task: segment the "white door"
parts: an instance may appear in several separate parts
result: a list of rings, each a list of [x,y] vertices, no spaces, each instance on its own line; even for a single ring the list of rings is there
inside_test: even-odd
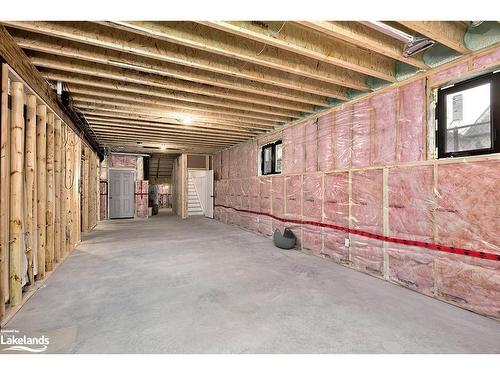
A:
[[[205,216],[212,218],[214,214],[213,210],[214,206],[214,187],[213,189],[214,181],[214,172],[213,170],[209,170],[208,172],[207,170],[207,192],[206,197],[207,201],[206,205]]]
[[[109,169],[109,215],[110,219],[123,218],[134,218],[134,172],[126,170],[117,170]]]
[[[196,192],[198,198],[203,211],[203,214],[207,217],[213,218],[213,183],[214,175],[212,170],[207,171],[205,170],[189,170],[189,177],[193,182]]]

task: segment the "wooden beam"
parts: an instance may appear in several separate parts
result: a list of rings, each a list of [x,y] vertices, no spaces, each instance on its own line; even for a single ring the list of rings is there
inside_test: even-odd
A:
[[[421,55],[414,57],[404,57],[402,53],[404,47],[404,43],[381,33],[374,32],[374,30],[361,24],[356,22],[340,21],[296,21],[296,23],[321,33],[327,36],[339,39],[365,49],[408,64],[423,70],[429,69],[423,61]]]
[[[200,23],[214,28],[259,42],[303,56],[337,66],[345,70],[338,71],[340,78],[343,74],[347,78],[341,79],[335,83],[356,89],[364,89],[360,85],[355,88],[354,82],[362,83],[366,79],[363,75],[376,77],[391,82],[395,82],[395,66],[393,61],[382,56],[378,56],[340,41],[330,39],[319,33],[302,28],[292,23],[283,21],[267,22],[260,24],[249,22],[241,22],[207,21]],[[125,24],[137,24],[137,22],[129,22]]]
[[[300,113],[291,111],[287,114],[274,114],[258,112],[253,110],[244,110],[228,108],[214,104],[209,105],[184,101],[175,99],[159,99],[148,95],[140,94],[136,94],[120,93],[112,90],[102,89],[94,89],[73,85],[68,85],[73,98],[82,97],[92,97],[108,99],[113,99],[142,104],[146,106],[153,106],[172,108],[180,108],[187,111],[194,110],[210,112],[218,114],[228,114],[260,120],[262,119],[271,121],[288,122],[301,117]]]
[[[10,191],[10,125],[8,99],[8,68],[6,64],[1,64],[1,77],[0,132],[0,227],[0,323],[5,313],[5,304],[8,300],[9,296],[9,264],[8,260],[9,256],[9,230]]]
[[[280,108],[294,109],[306,112],[313,112],[312,106],[302,103],[279,99],[286,95],[299,97],[300,92],[276,87],[258,82],[231,77],[202,70],[124,53],[48,36],[17,29],[9,29],[20,47],[32,51],[36,51],[67,58],[119,67],[125,67],[129,70],[137,72],[153,73],[164,77],[166,88],[236,100],[258,104],[269,105]],[[270,104],[268,96],[275,98]]]
[[[60,24],[45,22],[3,22],[8,26],[79,42],[145,57],[187,66],[212,72],[255,81],[282,87],[335,98],[339,96],[346,97],[346,91],[344,87],[334,85],[330,82],[307,79],[303,76],[252,64],[240,65],[234,59],[221,56],[217,57],[210,53],[160,40],[155,40],[149,37],[127,33],[122,30],[115,30],[111,28],[83,22],[75,22]],[[361,90],[368,90],[366,84],[361,83],[355,86]],[[286,65],[290,65],[285,58],[280,61]],[[313,61],[312,66],[317,65]]]
[[[7,31],[4,26],[0,25],[0,55],[6,62],[26,83],[57,115],[60,118],[74,130],[78,132],[77,128],[70,119],[59,106],[56,95],[52,90],[40,73],[27,57]]]
[[[344,86],[359,90],[368,90],[364,76],[342,68],[318,62],[316,57],[304,58],[297,55],[297,51],[292,51],[269,41],[258,38],[252,38],[248,35],[234,32],[225,27],[219,27],[223,23],[215,22],[198,22],[200,23],[182,21],[172,22],[154,22],[135,21],[131,22],[104,22],[105,25],[119,29],[123,31],[136,33],[144,38],[152,38],[176,44],[184,46],[187,50],[202,51],[240,60],[260,66],[260,70],[269,71],[262,67],[279,70],[291,74],[309,78],[340,87]]]
[[[37,154],[37,230],[38,234],[37,245],[37,261],[38,269],[37,276],[38,280],[44,279],[46,270],[45,266],[46,260],[46,221],[46,202],[47,182],[46,155],[47,149],[46,145],[47,135],[47,110],[45,105],[37,105],[37,142],[36,146]]]
[[[92,127],[96,132],[99,127],[118,128],[122,127],[125,128],[150,131],[160,134],[185,135],[188,136],[200,136],[201,138],[212,139],[222,139],[243,140],[251,138],[254,134],[247,134],[235,133],[226,131],[214,132],[205,129],[182,129],[175,125],[171,126],[164,126],[160,124],[137,123],[133,124],[128,122],[124,122],[120,120],[114,121],[97,120],[87,119]]]
[[[236,135],[248,137],[253,137],[263,132],[253,131],[237,128],[214,127],[213,125],[201,123],[199,124],[182,125],[165,122],[151,122],[143,120],[136,120],[108,117],[95,114],[93,115],[85,115],[85,117],[89,123],[108,124],[119,124],[134,125],[140,128],[165,129],[171,129],[183,133],[191,133],[200,134],[201,131],[205,134],[215,136],[219,134]]]
[[[284,116],[290,118],[296,118],[301,117],[302,113],[296,110],[283,109],[275,107],[262,105],[250,104],[238,101],[219,98],[214,98],[206,95],[192,94],[170,90],[165,90],[147,86],[127,83],[122,82],[97,79],[98,82],[90,80],[73,80],[69,77],[59,81],[67,83],[72,93],[81,93],[94,94],[99,93],[102,95],[132,98],[140,96],[150,100],[168,102],[168,100],[173,100],[183,102],[208,105],[230,109],[267,114]]]
[[[62,145],[61,132],[61,120],[56,117],[54,124],[54,194],[55,202],[54,209],[55,207],[54,216],[54,260],[57,264],[62,260],[61,247],[61,218],[63,215],[61,211],[61,202],[62,180],[61,160],[62,154],[61,149]]]
[[[65,186],[67,169],[66,162],[66,155],[65,148],[66,150],[67,131],[68,127],[64,124],[61,124],[60,137],[60,154],[59,156],[61,165],[60,186],[60,242],[59,246],[61,259],[65,257],[66,253],[66,232],[67,210],[66,206],[67,204],[67,191]]]
[[[462,54],[469,54],[471,51],[465,47],[464,38],[467,27],[462,22],[448,21],[398,21],[398,23],[450,48]]]
[[[127,112],[123,110],[119,110],[111,111],[107,109],[102,110],[97,108],[93,108],[89,109],[81,106],[77,109],[88,118],[89,117],[114,118],[167,124],[183,125],[177,116],[165,115],[159,116],[151,113],[147,114],[141,114]],[[270,126],[237,123],[229,121],[217,119],[210,119],[200,118],[192,121],[188,126],[207,128],[233,130],[246,130],[250,132],[260,132],[272,129]]]
[[[211,122],[212,120],[237,121],[242,125],[250,127],[255,124],[266,126],[269,130],[284,124],[284,122],[274,122],[267,120],[254,120],[239,116],[232,116],[228,114],[217,114],[200,111],[189,111],[178,109],[174,107],[158,106],[151,106],[147,108],[136,103],[133,104],[125,101],[115,100],[108,100],[89,98],[82,96],[74,96],[73,104],[76,109],[88,109],[95,110],[128,113],[136,115],[140,114],[148,116],[157,116],[163,118],[170,118],[175,117],[180,118],[184,115],[191,117],[194,121],[198,121],[202,118]]]
[[[36,167],[36,116],[37,100],[34,95],[29,95],[27,99],[25,133],[26,133],[25,148],[25,182],[26,206],[25,210],[26,216],[26,255],[28,263],[28,278],[30,287],[34,287],[34,252],[36,252],[36,226],[34,221],[36,208],[36,187],[35,183]]]
[[[23,222],[24,194],[24,131],[25,127],[24,110],[24,84],[21,82],[11,82],[12,106],[10,149],[11,150],[10,209],[10,228],[9,267],[10,271],[9,278],[9,304],[11,307],[19,305],[22,299],[22,262],[24,254]]]
[[[54,264],[54,237],[55,215],[55,198],[54,175],[54,114],[50,111],[47,115],[47,152],[46,156],[47,160],[47,188],[46,193],[47,191],[46,221],[46,255],[45,259],[46,263],[46,270],[49,272],[53,270]]]

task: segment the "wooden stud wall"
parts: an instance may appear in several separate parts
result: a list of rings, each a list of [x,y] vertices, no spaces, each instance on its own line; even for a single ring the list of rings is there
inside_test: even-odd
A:
[[[97,222],[98,206],[99,161],[97,156],[65,122],[6,64],[2,64],[0,143],[1,147],[0,164],[0,324],[4,325],[45,279],[80,241],[80,180],[84,179],[85,193],[82,210],[86,215],[83,229],[87,231],[93,228]],[[84,150],[85,162],[82,170],[81,161],[82,146]],[[9,109],[9,95],[11,105]]]

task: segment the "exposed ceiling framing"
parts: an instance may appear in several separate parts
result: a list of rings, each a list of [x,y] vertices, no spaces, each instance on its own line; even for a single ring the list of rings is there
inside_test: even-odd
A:
[[[275,129],[285,124],[373,90],[373,81],[389,84],[398,80],[398,67],[404,66],[415,71],[428,69],[421,54],[410,57],[403,57],[404,43],[358,22],[322,21],[225,22],[219,21],[193,22],[150,22],[135,21],[131,22],[2,22],[46,80],[54,85],[60,80],[71,95],[73,107],[86,117],[102,146],[129,151],[143,151],[153,147],[159,153],[199,152],[210,153]],[[470,53],[463,41],[468,26],[462,22],[389,22],[415,35],[425,36],[461,54]]]

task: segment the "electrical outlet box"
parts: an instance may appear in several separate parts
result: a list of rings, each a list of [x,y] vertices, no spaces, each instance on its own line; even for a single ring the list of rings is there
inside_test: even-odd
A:
[[[349,248],[350,246],[350,240],[349,238],[345,238],[344,243],[345,247]]]

